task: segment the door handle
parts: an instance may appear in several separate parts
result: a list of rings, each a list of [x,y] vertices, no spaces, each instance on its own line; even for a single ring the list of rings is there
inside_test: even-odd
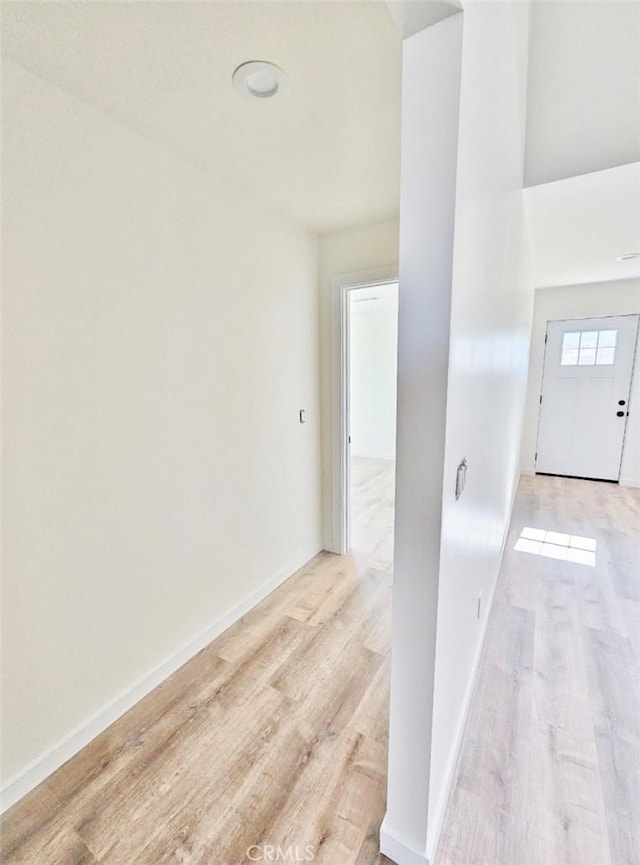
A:
[[[616,416],[619,417],[623,417],[625,414],[625,412],[623,411],[618,411],[617,413],[616,411]]]
[[[618,401],[618,405],[620,406],[624,406],[626,403],[626,401],[622,399]]]

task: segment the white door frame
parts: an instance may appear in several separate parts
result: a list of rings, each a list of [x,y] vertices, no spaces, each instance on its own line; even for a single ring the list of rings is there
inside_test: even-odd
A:
[[[331,526],[332,541],[329,551],[344,555],[349,552],[349,449],[348,444],[349,428],[349,390],[348,386],[349,364],[349,315],[348,292],[353,289],[398,283],[398,268],[396,264],[384,267],[338,275],[332,279],[332,337],[331,398]]]

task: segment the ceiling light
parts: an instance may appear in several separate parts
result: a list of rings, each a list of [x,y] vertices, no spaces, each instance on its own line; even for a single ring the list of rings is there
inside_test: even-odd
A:
[[[624,254],[616,258],[617,261],[624,261],[633,260],[640,257],[640,252],[633,252],[631,253]]]
[[[258,99],[264,99],[271,98],[281,93],[286,89],[287,79],[286,73],[276,65],[265,61],[252,61],[241,64],[234,72],[232,79],[234,87],[238,92],[245,96]]]

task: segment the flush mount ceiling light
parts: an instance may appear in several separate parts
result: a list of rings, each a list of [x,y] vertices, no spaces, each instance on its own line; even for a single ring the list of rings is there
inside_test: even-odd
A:
[[[640,258],[640,252],[634,252],[628,253],[617,257],[616,261],[626,261],[635,259]]]
[[[269,99],[285,91],[287,83],[287,76],[285,72],[273,63],[262,61],[252,61],[241,64],[234,72],[232,79],[234,88],[244,96],[259,99]]]

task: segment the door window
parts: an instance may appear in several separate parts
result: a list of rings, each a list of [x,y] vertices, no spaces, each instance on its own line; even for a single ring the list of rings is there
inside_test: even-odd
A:
[[[612,329],[604,330],[574,331],[568,331],[563,333],[561,366],[571,366],[610,365],[614,364],[618,330]]]

